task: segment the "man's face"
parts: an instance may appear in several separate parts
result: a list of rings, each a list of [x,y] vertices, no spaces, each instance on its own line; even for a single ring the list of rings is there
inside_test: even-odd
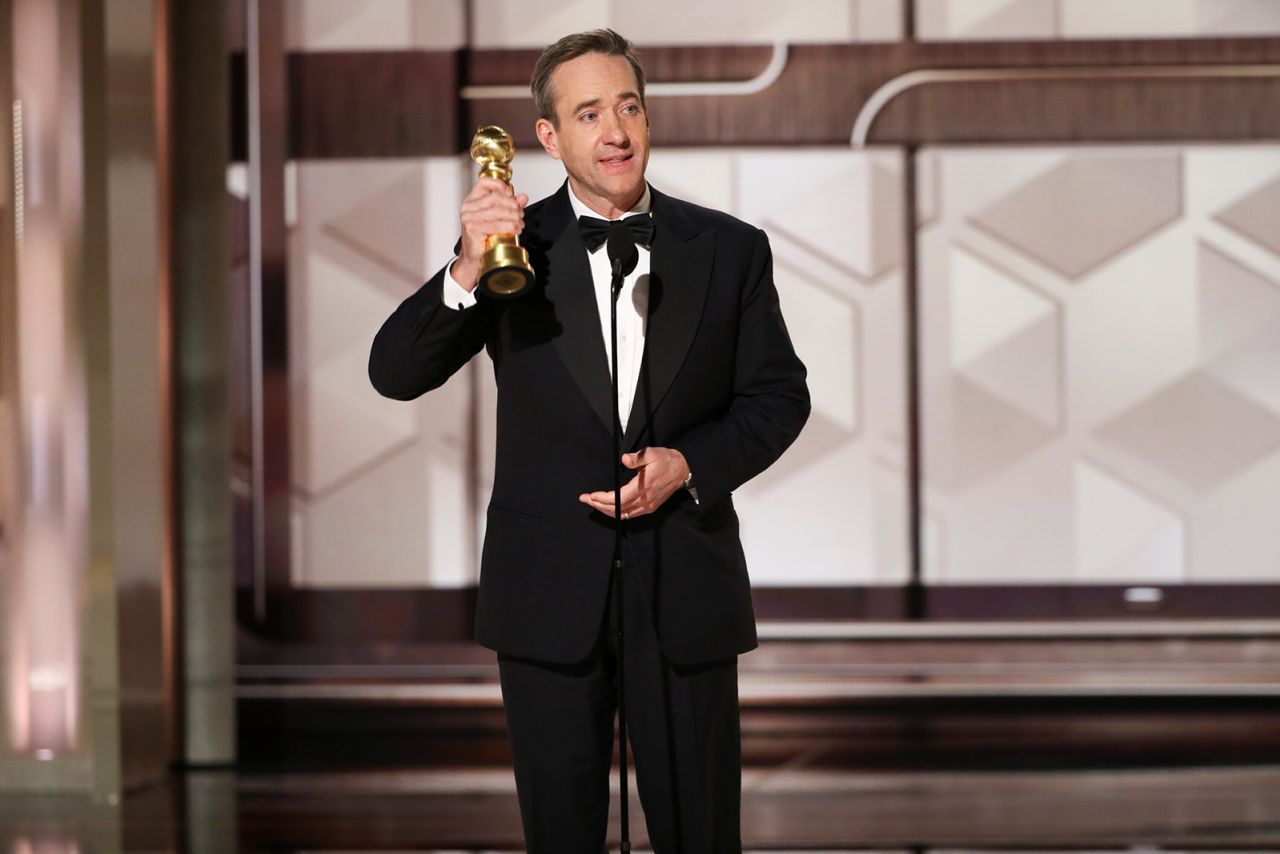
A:
[[[602,216],[613,218],[625,213],[640,199],[645,187],[644,177],[648,156],[648,122],[635,76],[625,57],[591,53],[558,65],[551,78],[557,125],[539,118],[536,128],[539,140],[550,155],[563,163],[577,197]]]

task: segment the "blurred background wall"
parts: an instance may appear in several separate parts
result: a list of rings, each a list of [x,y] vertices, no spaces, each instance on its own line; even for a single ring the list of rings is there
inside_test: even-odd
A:
[[[162,779],[172,762],[225,762],[234,755],[228,313],[225,177],[229,149],[225,9],[209,4],[84,0],[6,0],[0,4],[0,90],[4,101],[0,180],[0,558],[4,700],[1,706],[0,790],[53,790],[86,794],[102,805],[118,804],[122,790]]]
[[[973,661],[1020,637],[1267,637],[1280,612],[1280,5],[1265,0],[810,0],[804,3],[445,0],[242,0],[214,3],[2,0],[0,363],[6,746],[0,783],[91,787],[93,759],[149,755],[142,777],[170,761],[227,762],[235,751],[232,705],[329,695],[354,679],[374,700],[410,683],[485,680],[492,663],[467,645],[492,464],[493,384],[483,355],[440,390],[410,404],[379,399],[364,374],[369,344],[383,318],[451,257],[459,204],[475,176],[465,148],[478,124],[501,123],[516,137],[515,186],[535,199],[557,189],[564,172],[537,148],[526,81],[539,49],[569,31],[610,25],[637,43],[649,77],[653,184],[665,192],[733,213],[770,233],[784,313],[809,373],[815,413],[795,448],[737,495],[763,636],[791,645],[768,679],[811,672],[836,638],[839,661],[857,661],[859,639],[980,638]],[[1195,691],[1201,672],[1173,669],[1162,690]],[[98,697],[105,716],[96,742],[81,714]],[[46,740],[33,736],[34,719],[58,722]],[[1107,663],[1076,649],[1081,672]]]
[[[1125,615],[1260,616],[1257,586],[1270,587],[1280,562],[1280,530],[1268,522],[1280,498],[1280,269],[1274,223],[1280,191],[1280,152],[1274,138],[1276,6],[1258,2],[820,2],[798,5],[572,4],[390,2],[299,1],[279,5],[280,115],[262,114],[264,134],[288,141],[276,174],[287,226],[275,251],[285,259],[283,310],[266,337],[288,342],[267,369],[288,377],[287,421],[268,442],[288,454],[289,540],[251,579],[261,601],[274,589],[296,592],[287,610],[393,589],[466,591],[472,587],[492,464],[492,383],[482,357],[440,391],[409,405],[379,399],[363,379],[369,339],[391,309],[452,256],[457,206],[474,177],[464,146],[475,125],[498,121],[517,137],[516,186],[536,199],[557,188],[564,172],[536,146],[525,84],[537,50],[566,31],[608,24],[639,43],[649,72],[654,148],[649,177],[663,191],[731,212],[769,231],[786,318],[810,371],[816,413],[785,462],[739,491],[745,541],[762,610],[789,618],[1111,617]],[[240,396],[242,500],[252,498],[251,401]],[[248,204],[251,163],[228,173],[234,203]]]

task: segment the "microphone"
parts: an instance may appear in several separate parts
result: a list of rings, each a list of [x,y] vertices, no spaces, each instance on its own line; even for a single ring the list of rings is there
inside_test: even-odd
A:
[[[618,360],[618,299],[625,276],[635,268],[639,255],[631,227],[620,220],[609,223],[606,238],[607,255],[611,265],[610,354],[614,497],[614,548],[612,568],[616,617],[616,648],[618,663],[616,681],[619,716],[618,734],[622,752],[620,762],[622,797],[620,804],[623,830],[622,852],[630,852],[627,806],[627,756],[625,745],[627,740],[625,640],[623,629],[622,555],[623,521],[621,510],[621,472],[620,467],[622,435],[621,423],[618,416],[619,399]]]
[[[623,278],[634,269],[638,260],[638,252],[634,238],[629,227],[621,221],[615,221],[610,224],[606,242],[606,248],[613,275],[612,296],[616,300],[621,288]]]

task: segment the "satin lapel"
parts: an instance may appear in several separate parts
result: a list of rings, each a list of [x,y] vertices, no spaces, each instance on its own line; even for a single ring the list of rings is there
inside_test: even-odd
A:
[[[633,448],[683,365],[699,325],[708,290],[716,243],[714,232],[698,233],[678,203],[652,189],[655,233],[650,262],[650,293],[644,357],[635,398],[624,439],[624,448]]]
[[[539,231],[551,241],[545,248],[546,268],[537,272],[544,282],[545,316],[552,342],[562,362],[606,429],[612,429],[611,385],[599,314],[587,257],[568,198],[567,185],[563,185],[558,193],[548,200]]]

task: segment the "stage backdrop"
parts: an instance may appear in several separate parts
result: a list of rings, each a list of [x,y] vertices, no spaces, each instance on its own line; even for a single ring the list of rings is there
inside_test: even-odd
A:
[[[1105,588],[1150,611],[1179,585],[1211,586],[1223,613],[1257,613],[1256,584],[1273,593],[1280,561],[1280,380],[1280,89],[1258,67],[1280,61],[1280,4],[1245,0],[917,0],[815,0],[805,3],[578,2],[547,6],[494,0],[291,0],[280,7],[281,41],[262,58],[279,66],[286,103],[262,122],[288,140],[281,174],[288,322],[263,334],[287,337],[287,434],[266,440],[289,455],[290,534],[285,565],[242,571],[242,580],[300,591],[472,590],[492,472],[494,387],[483,355],[440,390],[409,404],[380,399],[365,378],[369,344],[382,319],[452,256],[458,205],[475,175],[464,146],[477,123],[502,122],[516,135],[515,186],[535,199],[555,191],[564,172],[534,144],[531,105],[520,91],[539,48],[568,31],[611,25],[638,43],[650,71],[651,182],[665,192],[730,212],[768,231],[785,317],[809,372],[815,408],[808,428],[779,464],[735,494],[756,588],[846,591],[982,589],[999,612],[1000,590]],[[1050,608],[1044,615],[1116,616],[1113,599]],[[251,164],[237,163],[227,177],[234,210],[243,215]],[[250,400],[241,393],[241,466],[248,471]]]

